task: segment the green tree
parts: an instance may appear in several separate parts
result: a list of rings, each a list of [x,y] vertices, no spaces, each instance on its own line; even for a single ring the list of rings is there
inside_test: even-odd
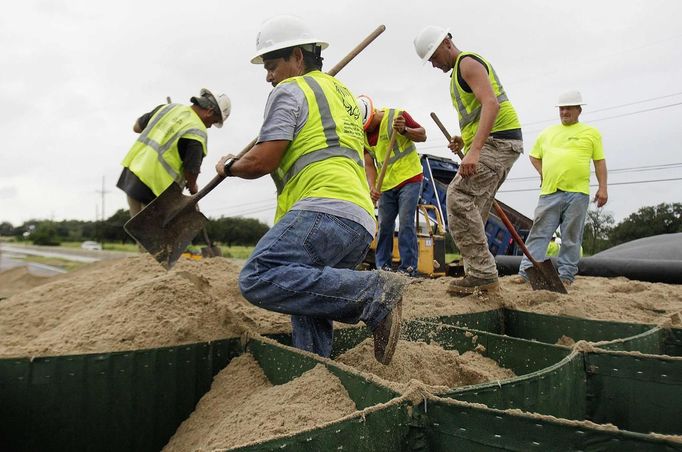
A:
[[[14,228],[12,224],[8,222],[3,222],[1,223],[0,224],[0,236],[10,236],[14,234],[15,233]]]
[[[583,246],[586,254],[591,255],[609,247],[609,234],[615,221],[613,215],[609,212],[602,210],[604,208],[590,207],[587,214],[583,239]]]
[[[611,246],[637,239],[645,237],[668,233],[682,232],[682,203],[664,203],[656,206],[649,206],[641,208],[636,212],[631,214],[621,222],[615,226],[609,235],[609,241]]]
[[[56,226],[54,222],[48,221],[44,221],[39,223],[31,233],[29,239],[36,245],[40,245],[55,246],[60,244]]]
[[[218,219],[210,219],[206,227],[210,239],[215,242],[220,242],[228,246],[237,245],[251,246],[256,244],[260,238],[270,229],[267,225],[255,219],[235,217],[221,217]],[[198,240],[203,241],[203,239]]]

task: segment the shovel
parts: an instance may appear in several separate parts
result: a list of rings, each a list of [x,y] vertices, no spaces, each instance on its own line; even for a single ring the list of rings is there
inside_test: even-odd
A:
[[[222,252],[219,246],[213,245],[209,238],[205,224],[202,228],[202,232],[203,238],[207,246],[201,248],[202,257],[207,257],[209,258],[214,257],[218,257],[222,256]]]
[[[533,258],[522,239],[509,219],[496,200],[493,200],[493,206],[497,214],[503,222],[511,234],[516,243],[534,266],[526,270],[530,283],[533,290],[546,290],[566,294],[568,293],[565,287],[560,279],[556,269],[549,259],[539,262]],[[451,137],[447,130],[433,111],[430,115],[450,143]],[[461,151],[457,151],[458,156],[463,160],[464,156]]]
[[[378,177],[375,182],[375,190],[381,193],[381,186],[386,173],[387,169],[389,165],[389,161],[392,154],[396,139],[396,131],[391,128],[392,132],[390,137],[387,154],[386,156]]]
[[[218,175],[214,178],[196,194],[188,196],[182,194],[182,188],[174,182],[154,200],[124,225],[125,231],[142,246],[166,269],[170,269],[175,264],[186,247],[202,228],[208,220],[197,208],[197,202],[221,183],[224,178]],[[385,25],[380,25],[334,67],[329,70],[327,74],[334,76],[385,30]],[[257,143],[255,138],[239,153],[237,158],[242,157]]]

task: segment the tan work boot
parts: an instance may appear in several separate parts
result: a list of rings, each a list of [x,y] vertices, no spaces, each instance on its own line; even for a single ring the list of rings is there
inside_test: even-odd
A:
[[[529,282],[527,279],[520,275],[516,275],[510,279],[510,282],[514,284],[520,284],[518,285],[524,284],[528,284]]]
[[[452,281],[447,289],[447,293],[454,296],[465,296],[481,292],[494,292],[499,290],[499,283],[497,277],[483,278],[478,278],[467,274],[464,278]]]

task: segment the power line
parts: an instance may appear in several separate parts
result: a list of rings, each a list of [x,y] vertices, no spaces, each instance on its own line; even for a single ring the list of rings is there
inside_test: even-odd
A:
[[[627,103],[599,109],[595,110],[591,110],[583,114],[585,115],[590,115],[594,113],[616,109],[628,106],[635,105],[661,99],[682,95],[682,92],[675,93],[644,99]],[[541,120],[528,123],[525,123],[524,126],[529,126],[542,123],[556,121],[556,117],[551,119]]]
[[[682,166],[682,162],[678,163],[655,165],[633,167],[629,167],[617,169],[608,169],[608,174],[620,174],[632,172],[647,172],[652,171],[667,170],[676,168]],[[516,182],[532,180],[535,180],[540,176],[536,175],[533,176],[509,178],[504,182]],[[594,170],[590,170],[591,174],[595,174]]]
[[[645,180],[639,181],[617,182],[609,182],[608,185],[609,187],[613,186],[622,185],[630,185],[648,183],[662,182],[675,181],[682,180],[682,178],[672,178],[668,179],[663,179]],[[504,190],[500,190],[496,193],[506,193],[523,192],[538,191],[541,189],[538,187],[534,188],[524,189]],[[590,187],[598,187],[598,184],[590,184]]]

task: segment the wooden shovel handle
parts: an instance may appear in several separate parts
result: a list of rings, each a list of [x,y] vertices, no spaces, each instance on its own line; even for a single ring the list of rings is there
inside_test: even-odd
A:
[[[379,36],[386,29],[385,25],[380,25],[361,42],[346,55],[346,56],[327,72],[328,75],[334,76],[339,72],[353,59]],[[198,201],[211,191],[223,181],[225,177],[217,175],[205,186],[198,192],[192,196],[192,200],[190,202],[194,203]],[[237,156],[237,159],[241,158],[255,146],[258,138],[254,138],[248,145],[243,148]]]
[[[499,205],[495,199],[492,204],[497,214],[503,222],[517,244],[521,249],[525,255],[535,267],[539,267],[539,263],[532,257],[523,240],[519,235],[515,228],[503,210]],[[433,111],[430,115],[449,142],[451,141],[451,136],[443,124]],[[461,160],[464,156],[461,151],[456,151]]]
[[[381,186],[390,162],[390,158],[392,154],[396,139],[396,133],[397,133],[395,129],[391,129],[392,133],[390,138],[387,152],[378,177],[375,183],[375,190],[379,192],[381,191]]]

